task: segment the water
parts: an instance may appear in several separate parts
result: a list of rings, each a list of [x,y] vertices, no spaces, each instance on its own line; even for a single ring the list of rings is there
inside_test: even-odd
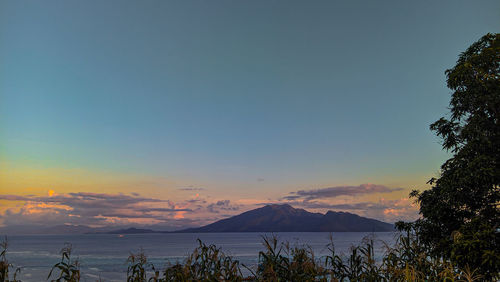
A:
[[[142,248],[149,260],[157,267],[183,260],[197,245],[197,238],[201,239],[206,244],[214,244],[221,248],[227,254],[233,256],[245,264],[256,267],[259,251],[264,250],[261,237],[265,233],[167,233],[165,234],[136,234],[126,235],[104,234],[72,235],[38,235],[8,236],[9,244],[7,258],[14,266],[22,269],[20,277],[22,281],[45,281],[52,266],[60,261],[61,257],[59,253],[65,242],[71,243],[73,247],[72,257],[79,259],[81,266],[82,281],[95,281],[100,278],[106,281],[125,281],[127,267],[126,260],[130,252],[137,252]],[[359,245],[365,236],[370,235],[375,237],[376,257],[380,258],[383,253],[383,242],[391,244],[394,242],[394,233],[390,232],[373,233],[355,232],[340,232],[333,234],[336,251],[343,253],[347,253],[352,245]],[[329,242],[330,233],[315,232],[313,233],[275,233],[281,241],[287,241],[293,244],[302,245],[306,244],[311,247],[317,258],[329,254],[326,246]]]

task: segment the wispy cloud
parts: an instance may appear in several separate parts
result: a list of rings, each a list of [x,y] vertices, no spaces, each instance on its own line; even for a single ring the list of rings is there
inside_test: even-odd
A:
[[[185,191],[205,191],[206,189],[202,187],[181,187],[183,188],[179,188],[176,190]]]
[[[207,206],[207,210],[213,213],[219,213],[222,211],[237,211],[241,208],[240,207],[239,205],[232,205],[230,201],[231,200],[221,200],[214,203],[210,204]]]
[[[294,192],[292,192],[288,195],[282,198],[284,200],[303,200],[308,201],[318,199],[333,198],[343,196],[355,196],[367,194],[382,193],[390,193],[396,191],[400,191],[404,188],[390,188],[386,186],[382,185],[370,184],[362,184],[358,186],[339,186],[316,189],[308,190],[301,190]]]

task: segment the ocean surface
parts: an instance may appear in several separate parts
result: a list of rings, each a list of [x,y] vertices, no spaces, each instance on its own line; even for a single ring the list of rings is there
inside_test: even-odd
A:
[[[71,243],[73,248],[72,258],[80,260],[82,281],[95,281],[100,278],[104,281],[126,281],[127,261],[130,251],[135,253],[142,249],[150,261],[158,268],[170,263],[181,262],[197,245],[197,238],[201,239],[206,244],[214,244],[221,248],[227,254],[233,256],[246,265],[254,268],[257,264],[259,251],[264,250],[261,236],[271,234],[257,233],[177,233],[154,234],[129,234],[125,235],[107,234],[67,235],[29,235],[9,236],[7,258],[16,268],[20,266],[21,272],[19,278],[23,281],[46,281],[48,273],[53,265],[60,261],[61,257],[60,252],[65,243]],[[393,245],[395,233],[389,232],[370,233],[356,232],[333,232],[333,239],[337,252],[347,253],[351,246],[360,244],[365,236],[374,236],[376,247],[376,256],[380,259],[384,251],[384,242]],[[327,246],[331,233],[313,232],[315,233],[274,233],[282,241],[287,241],[292,245],[307,245],[311,247],[317,258],[328,254]]]

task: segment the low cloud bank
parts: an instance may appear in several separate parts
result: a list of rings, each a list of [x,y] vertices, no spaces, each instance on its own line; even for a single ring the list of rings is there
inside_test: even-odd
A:
[[[368,194],[383,193],[389,193],[403,190],[403,188],[390,188],[386,186],[382,185],[370,184],[362,184],[358,186],[338,186],[325,188],[306,190],[300,190],[292,193],[282,198],[285,200],[296,200],[300,199],[308,201],[317,199],[334,198],[342,196],[356,196]]]
[[[355,196],[387,194],[403,190],[403,188],[391,188],[383,185],[369,184],[362,184],[358,186],[340,186],[297,191],[276,199],[257,199],[245,200],[213,199],[197,194],[191,198],[177,202],[166,199],[144,197],[137,193],[125,194],[90,193],[81,192],[77,193],[58,194],[50,190],[47,196],[23,195],[0,195],[0,201],[11,202],[10,207],[0,209],[0,223],[5,226],[24,225],[42,225],[46,226],[66,224],[100,227],[105,226],[169,226],[175,229],[202,225],[271,203],[287,203],[295,207],[318,212],[335,211],[345,211],[388,222],[394,222],[400,220],[410,221],[418,218],[418,208],[412,201],[407,198],[388,200],[381,197],[374,201],[356,201]],[[200,191],[204,188],[186,187],[181,189],[185,191]],[[349,201],[344,196],[354,196]]]
[[[198,198],[177,202],[162,199],[143,197],[136,193],[130,195],[122,194],[90,193],[81,192],[77,193],[57,194],[50,190],[48,196],[20,195],[0,195],[0,200],[21,203],[16,206],[4,209],[0,216],[0,222],[5,226],[32,225],[45,225],[45,226],[66,224],[95,226],[96,227],[104,226],[149,225],[165,225],[181,227],[205,224],[207,220],[214,220],[209,214],[217,214],[223,211],[237,211],[241,207],[231,204],[230,200],[223,200],[210,203],[203,199]]]

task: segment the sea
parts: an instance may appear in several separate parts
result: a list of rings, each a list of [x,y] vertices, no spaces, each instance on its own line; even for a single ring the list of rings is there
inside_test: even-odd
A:
[[[327,233],[320,232],[302,233],[287,232],[285,233],[160,233],[136,234],[89,234],[67,235],[27,235],[7,236],[8,242],[7,259],[15,268],[19,267],[21,271],[17,278],[23,281],[47,281],[47,277],[52,266],[61,260],[60,251],[66,242],[72,245],[72,258],[80,261],[81,281],[126,281],[127,259],[130,253],[136,253],[141,250],[148,256],[148,261],[154,264],[156,268],[183,261],[198,245],[197,239],[201,240],[206,244],[214,244],[222,249],[228,255],[232,256],[251,268],[257,268],[259,251],[263,251],[262,236],[268,236],[275,235],[282,242],[288,242],[292,246],[309,246],[314,252],[316,258],[320,259],[329,254],[327,246],[332,236],[337,253],[347,254],[352,246],[361,244],[364,238],[373,238],[375,243],[375,256],[379,261],[384,253],[386,244],[394,245],[396,233],[390,232],[367,233],[361,232],[341,232]],[[243,270],[248,275],[249,271]]]

